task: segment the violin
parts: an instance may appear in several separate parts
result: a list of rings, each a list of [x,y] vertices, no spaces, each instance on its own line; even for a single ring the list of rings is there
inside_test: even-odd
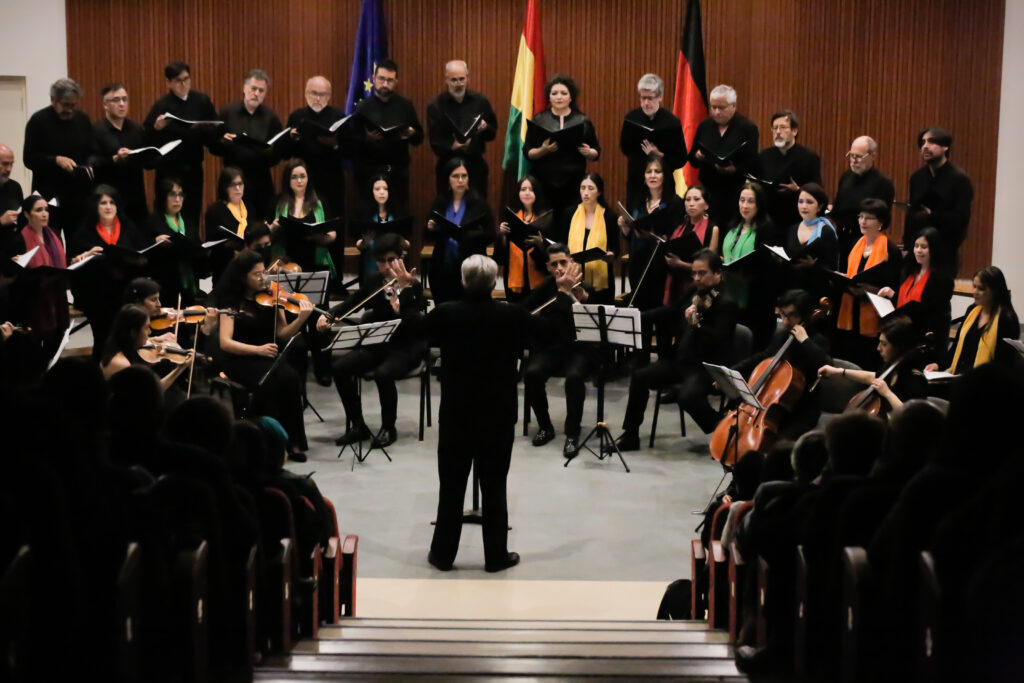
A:
[[[266,269],[266,272],[272,274],[278,274],[282,272],[290,273],[294,274],[303,272],[302,266],[293,262],[282,261],[281,259],[278,259]]]
[[[160,313],[150,316],[150,326],[153,330],[160,331],[170,329],[179,323],[190,324],[200,324],[205,320],[207,309],[198,305],[180,309],[163,308]],[[233,315],[234,311],[230,309],[217,309],[218,314]]]
[[[137,351],[138,355],[144,361],[150,364],[156,364],[163,360],[167,360],[176,365],[179,365],[191,362],[193,351],[189,349],[185,349],[172,344],[154,344],[150,343],[140,347]],[[204,354],[198,353],[194,354],[195,359],[204,362],[209,362],[209,357]]]
[[[300,310],[300,301],[310,301],[307,296],[301,293],[291,293],[284,289],[278,282],[272,281],[264,291],[256,292],[255,301],[258,305],[272,307],[280,307],[293,314],[298,314]],[[323,309],[314,306],[313,311],[318,312],[334,322],[335,317]]]
[[[870,386],[851,397],[842,413],[862,411],[874,416],[886,417],[890,409],[889,403],[882,397],[874,386]],[[888,378],[903,368],[927,348],[927,344],[921,344],[909,350],[893,362],[887,369],[876,377],[888,383]]]
[[[731,410],[719,423],[712,435],[710,449],[712,457],[727,467],[734,466],[748,451],[768,451],[777,440],[780,426],[802,396],[806,385],[806,377],[783,357],[796,339],[791,333],[785,342],[771,359],[766,359],[757,365],[751,374],[748,384],[764,409],[759,409],[743,403]],[[831,302],[823,297],[807,323],[827,316],[831,308]]]

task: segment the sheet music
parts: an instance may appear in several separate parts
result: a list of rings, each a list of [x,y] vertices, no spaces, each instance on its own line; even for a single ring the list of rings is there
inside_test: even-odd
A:
[[[703,365],[726,397],[732,400],[738,399],[750,406],[763,410],[764,408],[744,378],[739,372],[728,367],[704,362]]]
[[[228,238],[223,238],[221,239],[208,241],[203,243],[201,247],[205,249],[208,249],[220,244],[226,242]]]
[[[1018,339],[1008,338],[1003,337],[1002,340],[1015,349],[1020,354],[1024,355],[1024,342]]]
[[[18,257],[14,259],[16,264],[22,268],[26,268],[33,257],[40,248],[40,246],[37,246],[32,249]]]
[[[80,268],[90,261],[94,259],[99,254],[91,254],[78,262],[68,266],[67,270],[72,271],[76,270]]]
[[[184,140],[178,139],[167,143],[160,147],[150,146],[137,148],[129,151],[128,154],[135,154],[150,150],[157,151],[163,156],[171,151],[181,144]]]
[[[342,327],[328,346],[323,349],[324,351],[341,350],[348,350],[358,347],[382,344],[388,342],[401,322],[401,319],[389,320]]]
[[[51,369],[59,359],[63,351],[66,347],[69,341],[71,330],[70,324],[69,326],[65,331],[61,342],[56,352],[47,365],[47,370]]]
[[[602,342],[602,336],[599,321],[599,309],[604,309],[607,329],[607,343],[635,348],[642,348],[642,339],[640,319],[640,310],[635,308],[624,308],[607,305],[574,304],[572,308],[577,341],[590,342]]]
[[[790,257],[786,253],[785,249],[779,246],[763,245],[767,249],[781,258],[786,261],[791,261]]]
[[[176,116],[168,112],[164,112],[164,118],[175,120],[188,125],[223,125],[224,121],[217,121],[213,120],[209,121],[196,121],[184,119]]]
[[[923,374],[927,382],[947,380],[955,378],[959,375],[943,371],[932,371],[924,370]]]
[[[332,124],[328,129],[328,130],[332,132],[336,132],[352,115],[348,115],[343,117],[337,121]]]
[[[870,292],[866,292],[867,297],[878,313],[879,317],[883,318],[896,310],[891,300],[877,295]]]
[[[330,275],[329,271],[310,271],[308,272],[271,274],[266,276],[267,281],[276,281],[295,292],[310,295],[315,295],[315,301],[322,301],[327,288]]]

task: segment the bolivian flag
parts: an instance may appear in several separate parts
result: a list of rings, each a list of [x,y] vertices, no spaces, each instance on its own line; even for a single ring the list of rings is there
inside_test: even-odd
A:
[[[526,121],[532,118],[535,112],[542,111],[546,105],[546,96],[544,92],[545,73],[539,14],[536,0],[528,0],[526,18],[521,36],[515,72],[505,143],[505,151],[502,166],[506,171],[510,168],[516,171],[518,179],[527,172],[528,162],[522,150],[526,135]]]

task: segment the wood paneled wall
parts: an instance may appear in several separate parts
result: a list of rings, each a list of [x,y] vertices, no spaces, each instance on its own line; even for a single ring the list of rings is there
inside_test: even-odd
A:
[[[802,117],[801,142],[821,153],[825,186],[832,193],[845,166],[843,155],[854,136],[868,133],[879,142],[878,166],[896,182],[898,199],[906,199],[908,176],[920,163],[915,141],[918,131],[928,125],[944,125],[955,134],[952,158],[970,174],[976,191],[971,229],[964,250],[965,271],[989,262],[991,253],[1004,5],[1001,0],[703,0],[703,24],[709,87],[724,81],[738,89],[740,111],[760,125],[764,145],[771,111],[790,107]],[[267,101],[282,118],[302,104],[305,78],[321,72],[334,83],[335,104],[345,98],[360,0],[67,0],[69,74],[86,88],[85,110],[100,115],[99,89],[106,80],[123,80],[131,90],[133,118],[141,119],[165,89],[162,68],[171,59],[184,59],[193,66],[193,86],[209,93],[218,107],[240,97],[242,75],[251,66],[266,69],[273,79]],[[623,197],[625,162],[617,147],[622,114],[636,106],[635,81],[648,70],[666,79],[665,101],[670,107],[684,0],[542,0],[540,8],[548,75],[560,70],[571,74],[582,88],[578,106],[593,118],[604,150],[594,168],[604,176],[610,200]],[[424,120],[427,103],[441,88],[444,61],[462,57],[470,64],[471,87],[489,95],[504,130],[526,0],[384,0],[392,54],[401,67],[399,90],[416,103]],[[432,198],[434,157],[425,143],[413,155],[413,208],[421,216]],[[501,142],[487,151],[492,170],[492,205],[499,207]],[[207,188],[211,188],[220,164],[213,162],[207,170]],[[900,234],[903,223],[898,211],[893,233]]]

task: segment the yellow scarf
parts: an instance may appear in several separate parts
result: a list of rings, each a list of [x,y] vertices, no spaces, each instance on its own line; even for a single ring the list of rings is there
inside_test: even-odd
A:
[[[977,367],[993,360],[998,342],[998,326],[1001,309],[997,309],[989,323],[988,329],[984,331],[980,338],[973,366]],[[962,325],[958,336],[956,348],[952,362],[947,372],[953,373],[958,366],[965,338],[972,326],[976,324],[981,312],[982,308],[979,304],[973,308],[967,315]]]
[[[236,209],[231,203],[227,203],[227,206],[230,212],[238,222],[237,230],[237,234],[243,237],[247,226],[247,210],[243,201],[238,204],[240,208]]]
[[[586,233],[586,211],[583,204],[579,204],[571,220],[568,238],[568,247],[572,253],[577,253],[590,248],[599,248],[606,252],[607,246],[607,238],[604,219],[604,207],[597,205],[594,213],[592,226],[584,245],[584,237]],[[585,282],[593,287],[596,292],[608,288],[608,264],[604,261],[595,261],[585,264],[584,274]]]
[[[859,305],[859,334],[866,337],[873,337],[878,336],[880,329],[880,320],[876,310],[865,295]],[[879,234],[875,241],[871,252],[864,267],[865,270],[888,260],[888,242],[885,234]],[[849,293],[843,293],[841,305],[837,321],[837,329],[852,330],[854,298]],[[865,238],[861,237],[849,254],[848,260],[847,277],[855,277],[865,249]]]

